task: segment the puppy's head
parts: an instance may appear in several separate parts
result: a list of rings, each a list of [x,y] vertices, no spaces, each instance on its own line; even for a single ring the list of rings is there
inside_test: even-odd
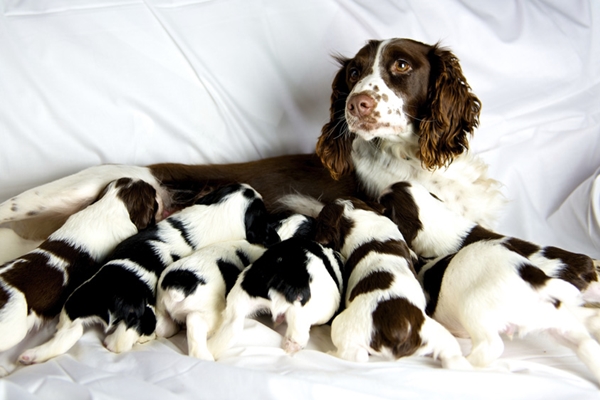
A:
[[[411,191],[412,185],[408,182],[399,182],[390,186],[379,198],[379,202],[384,209],[384,215],[391,219],[397,225],[405,240],[410,247],[418,232],[422,230],[423,226],[419,218],[419,208]]]
[[[245,218],[246,240],[251,243],[263,245],[267,247],[280,242],[280,237],[274,227],[269,222],[269,215],[261,198],[255,198],[251,200],[245,214]]]
[[[277,231],[282,241],[294,237],[300,237],[308,239],[314,239],[316,227],[316,219],[312,217],[297,213],[283,212],[271,216],[270,221],[271,226]]]
[[[337,251],[341,250],[344,244],[345,239],[353,227],[353,221],[345,215],[345,212],[347,204],[339,200],[337,200],[325,205],[319,214],[317,218],[315,241],[323,245],[331,248]]]
[[[115,196],[124,204],[128,211],[131,220],[138,230],[141,230],[156,223],[156,218],[161,214],[161,200],[153,186],[143,180],[128,178],[126,177],[113,181],[107,185],[97,198],[97,201],[105,197],[108,193],[114,192]]]
[[[268,246],[281,241],[275,229],[269,222],[269,215],[261,195],[253,188],[249,185],[244,183],[235,183],[220,187],[205,195],[196,200],[195,204],[204,205],[212,205],[231,201],[232,206],[237,210],[240,205],[242,208],[246,238],[250,243]]]

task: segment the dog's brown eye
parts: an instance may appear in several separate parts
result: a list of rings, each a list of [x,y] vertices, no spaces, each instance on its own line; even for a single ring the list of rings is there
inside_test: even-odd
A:
[[[404,60],[396,60],[394,64],[394,68],[395,72],[400,73],[404,73],[409,72],[412,68],[409,63]]]
[[[348,72],[348,77],[351,82],[355,82],[359,79],[360,73],[358,69],[359,68],[351,68]]]

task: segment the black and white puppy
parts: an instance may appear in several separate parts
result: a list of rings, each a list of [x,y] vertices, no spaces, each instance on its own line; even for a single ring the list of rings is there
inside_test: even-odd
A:
[[[0,267],[0,352],[8,349],[20,342],[29,330],[38,324],[58,315],[68,295],[86,278],[93,274],[107,255],[112,251],[118,243],[154,223],[157,213],[161,212],[155,189],[145,181],[128,178],[121,178],[109,184],[94,203],[69,217],[62,227],[52,234],[34,250]]]
[[[221,323],[221,312],[225,309],[225,299],[241,270],[261,256],[265,250],[263,246],[252,244],[244,239],[213,244],[202,248],[190,255],[175,262],[165,269],[158,283],[156,314],[157,319],[156,332],[157,337],[171,337],[179,331],[179,324],[185,323],[187,330],[188,355],[205,360],[214,360],[206,345],[207,339]]]
[[[243,330],[245,317],[252,316],[265,311],[270,312],[274,321],[278,322],[284,318],[288,324],[282,346],[286,352],[292,354],[304,348],[308,342],[311,325],[323,324],[331,319],[339,307],[342,287],[342,274],[343,262],[340,254],[312,240],[302,237],[293,237],[270,247],[259,259],[242,271],[227,298],[222,325],[208,341],[208,350],[218,360],[237,340]]]
[[[340,199],[324,206],[317,219],[317,231],[316,240],[340,251],[346,259],[344,274],[346,279],[345,308],[332,322],[331,331],[332,342],[337,348],[336,355],[343,359],[366,362],[371,354],[377,354],[394,359],[412,355],[430,355],[441,360],[443,367],[453,369],[471,369],[470,365],[463,356],[457,340],[441,325],[425,314],[426,299],[414,273],[413,262],[417,257],[408,247],[396,225],[374,208],[359,200]]]
[[[598,310],[580,307],[584,300],[598,301],[598,278],[593,260],[586,256],[572,253],[553,247],[543,247],[518,239],[504,236],[487,230],[448,209],[442,202],[421,186],[411,183],[402,182],[394,185],[379,200],[410,239],[414,249],[422,255],[433,256],[440,255],[420,268],[418,276],[428,296],[427,312],[457,336],[471,336],[472,349],[467,359],[475,366],[487,366],[502,354],[504,347],[500,334],[519,335],[543,331],[548,332],[561,343],[571,347],[600,381],[600,346],[589,332],[600,338],[598,327]]]
[[[179,331],[179,324],[185,324],[187,328],[188,355],[206,360],[214,360],[206,345],[207,340],[220,324],[226,298],[241,271],[250,264],[256,261],[267,249],[263,246],[252,244],[245,240],[236,240],[210,245],[198,250],[191,255],[175,262],[164,270],[158,282],[156,311],[157,317],[156,333],[158,337],[170,337]],[[297,236],[310,236],[314,231],[314,219],[299,214],[295,214],[275,221],[273,225],[282,240]]]
[[[51,340],[42,345],[24,352],[18,360],[24,364],[41,362],[68,351],[84,333],[84,325],[97,322],[103,323],[110,332],[104,342],[109,351],[120,352],[128,350],[138,341],[146,340],[154,333],[156,322],[154,311],[156,284],[161,273],[166,266],[202,247],[218,242],[237,239],[246,239],[251,243],[270,244],[279,240],[277,234],[267,223],[268,216],[260,195],[247,184],[232,184],[217,190],[198,200],[196,204],[186,208],[119,244],[108,260],[96,274],[76,289],[67,300],[61,313],[57,332]]]

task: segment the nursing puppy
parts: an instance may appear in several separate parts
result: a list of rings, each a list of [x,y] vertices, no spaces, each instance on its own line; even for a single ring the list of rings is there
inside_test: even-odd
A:
[[[158,337],[169,337],[177,333],[180,324],[185,324],[187,328],[188,355],[206,360],[214,360],[206,345],[207,339],[221,323],[221,315],[225,307],[225,300],[241,271],[261,256],[266,250],[264,246],[250,244],[246,239],[213,244],[203,248],[189,256],[175,262],[164,270],[159,280],[157,290],[157,322],[156,333]],[[295,236],[311,236],[314,232],[314,219],[298,214],[276,220],[273,225],[282,240]]]
[[[325,206],[319,213],[316,240],[340,251],[346,259],[344,274],[347,280],[345,296],[345,309],[332,321],[331,332],[332,340],[337,349],[336,355],[343,359],[366,362],[371,354],[378,354],[394,359],[411,355],[430,355],[441,360],[443,368],[467,369],[471,367],[462,355],[458,342],[445,328],[425,314],[426,299],[413,271],[413,262],[416,257],[406,244],[401,233],[393,222],[362,201],[340,199]]]
[[[526,258],[530,262],[545,272],[549,277],[561,279],[572,284],[581,291],[584,302],[600,302],[600,285],[596,261],[586,255],[573,253],[553,246],[544,247],[517,238],[509,237],[488,230],[447,208],[444,203],[422,186],[413,182],[398,182],[384,191],[379,201],[386,209],[385,213],[397,224],[411,249],[424,259],[430,259],[454,253],[471,244],[482,241],[491,242],[501,242],[504,246]]]
[[[265,247],[251,244],[243,239],[213,244],[203,248],[167,267],[158,281],[156,315],[157,319],[156,332],[157,337],[171,337],[179,331],[179,324],[185,323],[187,330],[188,355],[205,360],[214,360],[206,345],[206,341],[220,323],[221,313],[225,307],[225,299],[240,272],[264,253]]]
[[[292,354],[304,348],[308,342],[311,325],[323,324],[330,320],[338,309],[341,297],[343,261],[338,253],[311,240],[301,237],[293,237],[270,247],[259,259],[242,271],[234,286],[227,296],[227,304],[224,312],[222,325],[208,342],[208,350],[218,360],[236,341],[243,330],[245,318],[269,310],[274,321],[278,322],[285,318],[287,322],[287,328],[282,346],[286,352]]]
[[[58,315],[67,297],[77,285],[96,271],[98,265],[118,243],[154,222],[159,209],[155,189],[144,181],[122,178],[110,183],[102,192],[96,201],[84,209],[70,216],[62,227],[52,234],[34,250],[0,267],[0,352],[8,349],[20,342],[33,327]]]
[[[600,381],[600,346],[592,337],[588,329],[599,339],[598,310],[580,307],[584,300],[598,301],[598,277],[592,260],[588,257],[552,247],[540,247],[534,244],[488,231],[447,209],[442,202],[420,186],[403,182],[394,185],[379,201],[388,208],[388,213],[406,233],[416,251],[428,257],[442,251],[446,253],[425,264],[417,274],[428,296],[427,312],[456,335],[472,337],[472,349],[467,359],[475,366],[486,366],[499,357],[505,348],[500,333],[524,335],[531,332],[549,332],[558,342],[570,346]]]
[[[154,311],[156,283],[163,269],[174,261],[185,256],[202,247],[217,242],[244,238],[253,243],[268,244],[279,240],[276,233],[267,224],[266,210],[259,194],[246,184],[232,184],[209,194],[198,200],[196,204],[170,216],[156,225],[122,242],[96,274],[76,289],[67,300],[61,313],[57,332],[49,342],[25,352],[20,356],[19,361],[24,364],[38,363],[68,351],[84,333],[84,325],[98,322],[103,323],[110,332],[104,342],[109,351],[120,352],[128,350],[139,340],[145,340],[154,333],[156,322]]]
[[[457,253],[438,258],[424,265],[418,275],[429,297],[427,312],[457,336],[470,337],[472,341],[472,349],[467,358],[474,366],[485,367],[501,356],[505,347],[500,334],[523,336],[530,333],[548,332],[562,343],[573,349],[600,381],[600,347],[588,332],[584,324],[570,310],[570,306],[580,306],[582,299],[578,289],[566,281],[550,277],[526,258],[510,248],[510,244],[497,240],[476,242],[460,249]]]

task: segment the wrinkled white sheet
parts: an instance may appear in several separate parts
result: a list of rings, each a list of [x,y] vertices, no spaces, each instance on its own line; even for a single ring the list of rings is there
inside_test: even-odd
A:
[[[364,0],[5,0],[0,6],[0,202],[26,189],[100,163],[146,164],[167,161],[193,163],[245,161],[276,155],[312,151],[322,125],[328,120],[330,85],[337,68],[330,54],[351,56],[370,38],[408,37],[430,43],[441,41],[458,55],[470,85],[483,103],[481,125],[472,142],[474,150],[490,164],[490,174],[503,182],[508,204],[497,227],[500,232],[600,257],[600,2],[593,0],[502,1],[452,0],[441,2],[414,0],[378,1]],[[244,338],[217,364],[187,358],[184,335],[143,345],[124,355],[111,354],[101,346],[99,330],[91,329],[69,353],[47,363],[20,369],[0,381],[0,398],[19,399],[55,398],[125,399],[248,398],[325,399],[338,398],[546,398],[600,398],[599,386],[575,355],[543,337],[508,340],[504,356],[491,368],[470,373],[442,370],[434,360],[412,357],[393,363],[374,359],[366,365],[347,363],[325,354],[331,347],[327,327],[314,328],[309,348],[290,358],[279,349],[282,330],[262,320],[248,320]],[[47,339],[51,327],[46,327],[16,348],[0,354],[0,366],[14,359],[21,349]],[[470,342],[461,339],[466,352]]]

